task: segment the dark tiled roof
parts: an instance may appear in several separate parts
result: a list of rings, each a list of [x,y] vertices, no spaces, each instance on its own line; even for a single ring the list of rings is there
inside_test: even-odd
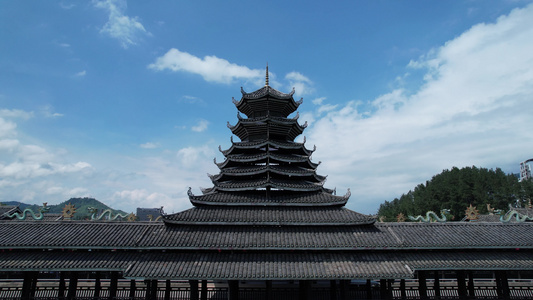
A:
[[[143,222],[112,222],[80,221],[44,221],[24,222],[0,221],[0,247],[4,249],[17,248],[71,248],[123,248],[134,247],[137,241],[143,237],[143,234],[150,226]]]
[[[233,139],[231,139],[233,145],[228,149],[223,151],[219,145],[220,152],[225,156],[238,150],[244,150],[257,149],[268,145],[275,148],[286,150],[293,150],[294,154],[306,155],[308,156],[312,154],[316,149],[316,145],[312,151],[304,147],[305,141],[305,136],[304,139],[304,143],[300,143],[289,141],[271,140],[263,139],[265,140],[260,140],[241,142],[233,142]]]
[[[256,252],[230,251],[161,252],[157,251],[148,252],[124,251],[111,252],[67,251],[12,251],[0,253],[0,271],[21,271],[38,270],[42,271],[85,270],[111,270],[122,271],[125,278],[154,279],[218,279],[261,280],[270,279],[277,280],[306,279],[311,280],[373,278],[387,279],[412,278],[415,270],[533,270],[533,251],[476,251],[454,252],[430,251],[424,252],[400,251],[392,252],[378,251],[350,252]]]
[[[432,223],[427,224],[417,223],[405,222],[403,223],[380,223],[375,226],[382,231],[389,231],[401,247],[438,248],[479,248],[504,247],[511,246],[533,248],[533,225],[515,223],[511,224],[483,222],[474,222],[470,223],[460,222]]]
[[[22,213],[22,212],[18,206],[12,205],[0,205],[0,220],[3,219],[10,219],[8,216],[8,214],[12,214],[16,212],[20,213],[18,214]]]
[[[293,225],[300,226],[319,225],[323,226],[328,225],[353,225],[370,224],[374,223],[375,219],[369,216],[358,213],[342,207],[259,207],[197,207],[175,214],[162,216],[165,222],[176,224],[196,224],[229,225]]]
[[[341,205],[345,205],[349,197],[349,193],[345,196],[338,196],[323,192],[300,193],[296,194],[289,193],[285,190],[283,194],[272,191],[270,196],[267,196],[265,191],[254,191],[250,192],[244,193],[220,192],[215,192],[210,194],[200,195],[195,195],[189,194],[189,197],[192,203],[196,205],[219,205],[246,206],[250,205],[257,206],[320,206]]]
[[[285,163],[289,163],[294,164],[298,163],[302,166],[314,169],[320,164],[314,163],[310,160],[308,156],[300,155],[276,154],[272,153],[260,152],[250,154],[236,154],[228,155],[223,162],[215,162],[218,167],[221,168],[237,165],[240,166],[240,163],[246,163],[255,162],[257,163],[266,161],[268,159]]]
[[[292,99],[292,95],[294,94],[295,90],[293,89],[290,93],[286,94],[279,91],[269,86],[265,86],[255,91],[247,94],[241,86],[241,92],[243,96],[243,98],[248,99],[258,99],[267,95],[273,96],[280,99]]]
[[[267,138],[268,137],[272,138],[285,139],[292,142],[298,135],[302,134],[307,125],[307,123],[300,125],[297,120],[293,119],[281,118],[266,116],[265,117],[249,119],[240,119],[236,125],[231,125],[228,121],[227,126],[234,134],[244,141],[251,140],[253,136],[255,140],[259,137]]]
[[[272,187],[280,189],[296,191],[319,191],[323,189],[323,182],[311,182],[304,180],[287,180],[271,178],[269,179],[258,178],[256,179],[246,180],[222,181],[224,182],[213,181],[215,188],[214,190],[221,191],[245,191],[254,190],[260,188]]]
[[[107,251],[103,252],[83,251],[10,251],[0,253],[0,271],[73,271],[107,271],[111,270],[122,271],[133,265],[138,258],[135,252],[115,252]]]
[[[136,278],[174,278],[178,273],[182,279],[203,279],[208,278],[212,279],[269,280],[306,279],[310,280],[325,279],[385,278],[411,278],[414,274],[400,261],[389,260],[370,255],[365,257],[348,253],[248,253],[244,252],[232,253],[201,252],[184,254],[178,253],[168,253],[163,255],[152,253],[144,258],[142,262],[137,263],[123,275],[127,277]]]
[[[240,101],[233,100],[233,102],[239,111],[240,111],[248,116],[252,116],[254,112],[267,111],[280,113],[283,116],[287,116],[295,111],[304,100],[294,101],[293,96],[294,90],[288,94],[282,93],[269,86],[266,86],[251,93],[247,93],[241,88],[242,97]]]
[[[236,226],[168,225],[158,222],[97,222],[91,221],[81,222],[75,221],[53,222],[22,222],[0,221],[0,249],[25,249],[29,248],[50,249],[184,249],[192,250],[207,249],[278,250],[337,250],[399,249],[533,249],[533,223],[468,223],[464,222],[442,223],[384,223],[362,226]]]
[[[403,259],[408,266],[415,270],[455,270],[459,269],[466,270],[533,270],[533,252],[529,251],[498,251],[467,251],[461,252],[457,251],[451,252],[428,252],[422,253],[414,252],[400,253],[396,256],[398,260]]]
[[[327,178],[324,176],[316,175],[315,170],[307,168],[304,168],[292,165],[285,166],[265,165],[254,165],[250,166],[242,166],[230,168],[225,168],[221,170],[220,174],[216,175],[210,175],[211,180],[216,180],[221,179],[223,175],[240,176],[245,176],[261,174],[268,172],[285,175],[291,176],[306,177],[313,177],[317,179],[315,180],[322,181]]]

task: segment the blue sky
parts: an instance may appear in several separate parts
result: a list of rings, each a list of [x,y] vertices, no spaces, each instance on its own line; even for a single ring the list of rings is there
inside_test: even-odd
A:
[[[73,197],[94,197],[109,205],[130,212],[139,207],[164,207],[168,213],[191,207],[186,194],[189,186],[199,195],[200,188],[213,186],[205,173],[217,174],[213,159],[224,160],[217,147],[229,148],[231,133],[225,123],[237,123],[237,110],[230,99],[239,99],[241,85],[248,93],[263,86],[267,61],[270,69],[270,85],[285,93],[296,87],[296,97],[305,99],[299,110],[301,123],[307,121],[306,146],[318,146],[312,161],[322,161],[317,173],[329,176],[326,185],[344,195],[349,187],[352,194],[348,208],[373,215],[384,200],[392,200],[447,168],[470,166],[501,168],[508,173],[519,173],[519,162],[533,157],[531,121],[533,105],[533,1],[340,1],[333,3],[314,1],[223,1],[4,1],[0,3],[0,192],[0,200],[56,204]]]

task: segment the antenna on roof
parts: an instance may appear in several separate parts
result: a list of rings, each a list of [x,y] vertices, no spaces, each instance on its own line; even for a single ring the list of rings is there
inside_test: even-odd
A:
[[[266,70],[266,77],[265,86],[269,86],[269,80],[268,67],[268,63],[267,61]]]

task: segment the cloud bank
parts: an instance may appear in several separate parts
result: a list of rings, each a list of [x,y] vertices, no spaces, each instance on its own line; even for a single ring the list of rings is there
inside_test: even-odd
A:
[[[478,24],[453,40],[410,63],[408,68],[417,68],[425,72],[424,82],[419,89],[412,93],[400,88],[378,97],[372,101],[370,107],[362,106],[360,101],[351,101],[341,107],[335,108],[327,105],[327,101],[315,101],[321,105],[312,115],[315,121],[306,132],[308,141],[317,145],[318,150],[313,158],[324,162],[319,169],[320,173],[328,174],[332,184],[344,188],[352,187],[352,208],[369,213],[385,200],[392,200],[445,169],[457,166],[503,167],[516,165],[516,173],[520,161],[531,156],[533,133],[530,126],[533,107],[533,4],[526,8],[513,10],[508,16],[502,16],[494,24]]]

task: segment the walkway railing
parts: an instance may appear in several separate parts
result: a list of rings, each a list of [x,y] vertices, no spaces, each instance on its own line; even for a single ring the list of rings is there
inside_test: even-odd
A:
[[[101,280],[101,287],[98,297],[94,297],[95,293],[95,287],[94,280],[85,280],[79,279],[74,299],[83,300],[90,300],[110,299],[110,280]],[[166,291],[166,281],[159,281],[157,289],[157,299],[174,299],[178,300],[185,299],[190,299],[190,288],[187,282],[179,281],[171,281],[170,290]],[[59,297],[59,280],[47,279],[40,279],[37,284],[33,300],[62,299],[68,299],[68,280],[66,280],[66,287],[63,298]],[[132,300],[137,299],[142,300],[146,299],[147,285],[142,281],[136,281],[133,295],[130,290],[131,280],[119,280],[114,300]],[[440,297],[436,297],[436,292],[433,288],[432,282],[428,280],[427,285],[427,299],[460,299],[456,280],[440,280],[439,289]],[[510,300],[533,299],[533,280],[509,280]],[[388,296],[394,300],[402,300],[421,299],[418,288],[418,280],[408,280],[405,285],[405,290],[401,292],[399,282],[392,283],[392,294]],[[503,299],[498,297],[496,282],[492,280],[476,280],[474,286],[475,299]],[[0,280],[0,299],[21,299],[23,280]],[[290,287],[273,287],[271,293],[271,299],[282,300],[294,300],[299,298],[299,288],[294,285]],[[239,300],[267,300],[264,287],[251,287],[241,286],[239,290]],[[228,288],[223,285],[214,285],[210,282],[206,291],[206,299],[217,300],[223,300],[228,299]],[[348,299],[368,299],[368,292],[365,286],[350,285],[346,291]],[[309,300],[332,300],[332,294],[329,287],[319,287],[313,286]],[[386,299],[387,296],[380,295],[380,288],[375,286],[371,289],[372,299]],[[334,295],[337,300],[341,300],[342,292],[339,288]]]

